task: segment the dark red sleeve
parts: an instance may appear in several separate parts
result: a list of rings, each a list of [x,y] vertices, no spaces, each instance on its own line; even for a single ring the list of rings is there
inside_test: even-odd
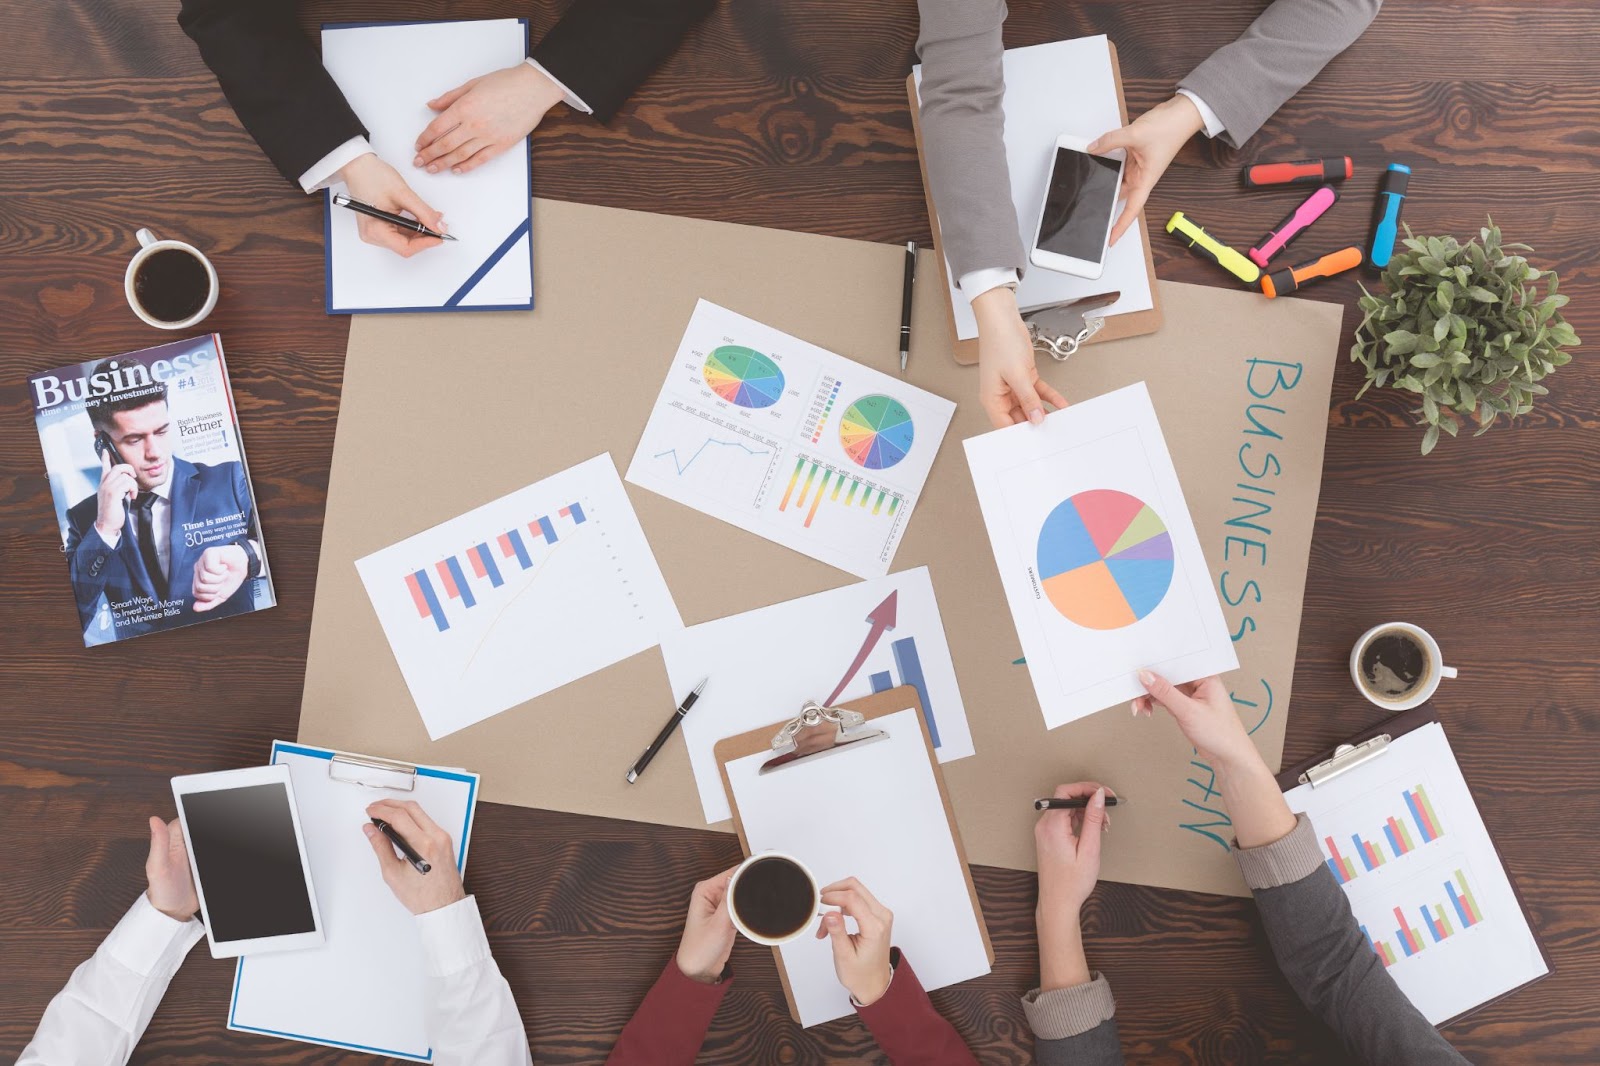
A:
[[[696,981],[682,973],[674,959],[668,963],[623,1031],[607,1060],[608,1066],[674,1066],[678,1064],[693,1065],[714,1015],[732,978],[727,975],[714,985]]]
[[[869,1006],[856,1009],[893,1066],[977,1066],[977,1061],[952,1025],[936,1011],[906,958],[894,949],[897,961],[889,988],[884,996]]]

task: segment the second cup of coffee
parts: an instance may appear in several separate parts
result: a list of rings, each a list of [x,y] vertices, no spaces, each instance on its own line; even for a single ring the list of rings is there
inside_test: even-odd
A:
[[[763,945],[776,946],[792,941],[808,930],[819,912],[820,891],[815,878],[804,864],[792,856],[775,852],[766,852],[749,857],[736,870],[728,886],[729,913],[735,927],[748,938]]]

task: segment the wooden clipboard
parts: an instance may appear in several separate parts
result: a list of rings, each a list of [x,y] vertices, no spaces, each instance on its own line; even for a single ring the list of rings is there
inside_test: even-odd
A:
[[[1389,740],[1396,739],[1429,724],[1439,723],[1437,712],[1426,702],[1419,706],[1384,719],[1326,751],[1284,769],[1275,778],[1281,791],[1288,792],[1302,785],[1312,783],[1308,776],[1314,771],[1331,770],[1335,775],[1365,765],[1374,755],[1364,746],[1381,742],[1379,755]],[[1491,841],[1513,895],[1527,920],[1528,928],[1546,967],[1546,972],[1439,1023],[1438,1029],[1452,1025],[1494,1003],[1550,976],[1555,972],[1555,966],[1517,881],[1491,837]],[[1471,799],[1481,807],[1475,795]]]
[[[865,720],[864,728],[876,719],[908,709],[915,709],[922,740],[940,796],[952,841],[961,865],[967,891],[990,966],[994,965],[995,955],[972,878],[965,848],[955,818],[948,791],[927,728],[924,712],[915,688],[903,685],[838,705],[840,709],[858,712]],[[765,753],[777,756],[773,743],[774,737],[785,725],[785,720],[778,720],[767,726],[721,740],[713,747],[719,773],[728,796],[733,820],[744,855],[752,853],[739,806],[731,785],[727,764],[743,757]],[[791,1015],[797,1023],[801,1021],[788,974],[779,948],[773,947],[772,953]],[[805,755],[775,772],[783,772],[793,766],[802,766]]]
[[[906,85],[920,172],[939,271],[940,287],[955,360],[964,366],[978,363],[978,339],[961,340],[957,338],[952,303],[954,288],[949,277],[949,266],[943,250],[939,221],[929,183],[920,122],[920,107],[914,75],[907,75]],[[1152,306],[1149,310],[1106,317],[1102,328],[1083,343],[1088,344],[1150,334],[1160,330],[1163,321],[1149,238],[1149,227],[1142,208],[1140,214],[1140,237],[1147,269]],[[1129,122],[1117,49],[1114,43],[1107,40],[1122,125]]]

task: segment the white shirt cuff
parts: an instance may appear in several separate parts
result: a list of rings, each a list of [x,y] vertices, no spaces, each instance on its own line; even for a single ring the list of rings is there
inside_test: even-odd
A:
[[[1204,125],[1204,133],[1209,138],[1214,138],[1224,131],[1225,127],[1214,111],[1203,99],[1193,92],[1185,88],[1178,88],[1177,93],[1186,97],[1194,103],[1202,118]]]
[[[997,268],[984,268],[966,273],[960,277],[958,285],[962,293],[970,302],[983,293],[1000,286],[1010,286],[1014,288],[1020,283],[1016,268]]]
[[[490,957],[491,952],[474,896],[468,895],[460,901],[415,917],[423,945],[427,975],[434,977],[446,977],[467,969]]]
[[[528,57],[524,61],[548,78],[562,91],[565,104],[572,108],[586,114],[593,114],[593,109],[584,101],[532,57]]]
[[[182,941],[182,952],[186,953],[205,933],[202,924],[196,919],[180,922],[162,913],[153,906],[145,893],[141,893],[135,903],[106,938],[103,947],[107,955],[141,977],[148,977],[175,941]]]
[[[326,155],[301,175],[299,181],[305,192],[312,193],[332,184],[339,171],[346,165],[360,156],[373,151],[365,136],[357,136],[348,140]]]

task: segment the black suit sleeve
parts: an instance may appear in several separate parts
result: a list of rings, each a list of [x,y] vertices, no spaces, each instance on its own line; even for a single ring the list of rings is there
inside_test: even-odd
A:
[[[284,177],[298,186],[299,176],[343,142],[367,132],[322,64],[317,49],[296,23],[296,0],[182,0],[179,18],[181,27],[198,45],[204,62],[217,75],[224,93],[242,123]]]
[[[534,50],[531,57],[593,109],[595,117],[602,122],[609,120],[637,87],[669,56],[689,30],[715,6],[716,0],[577,0]]]

